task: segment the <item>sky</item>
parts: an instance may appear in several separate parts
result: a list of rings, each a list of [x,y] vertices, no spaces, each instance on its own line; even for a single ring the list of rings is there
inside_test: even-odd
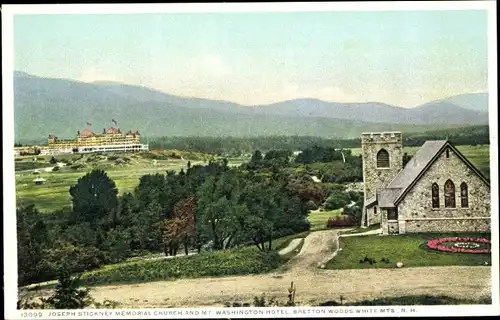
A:
[[[434,100],[465,93],[487,92],[488,64],[487,12],[483,10],[450,11],[364,11],[292,12],[174,13],[145,14],[15,15],[14,20],[14,69],[39,76],[74,79],[87,82],[107,80],[147,86],[170,94],[230,101],[246,105],[266,104],[298,98],[314,98],[335,102],[381,102],[403,107],[412,107]]]

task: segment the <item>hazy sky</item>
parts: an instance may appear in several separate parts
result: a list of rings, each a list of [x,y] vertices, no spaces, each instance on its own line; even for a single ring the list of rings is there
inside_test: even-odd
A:
[[[338,102],[354,102],[375,101],[409,107],[452,95],[487,90],[487,11],[404,11],[338,12],[215,13],[186,13],[121,15],[18,15],[14,21],[14,69],[41,76],[70,78],[85,81],[110,80],[147,86],[173,94],[225,100],[246,104],[262,104],[303,97],[309,97]]]

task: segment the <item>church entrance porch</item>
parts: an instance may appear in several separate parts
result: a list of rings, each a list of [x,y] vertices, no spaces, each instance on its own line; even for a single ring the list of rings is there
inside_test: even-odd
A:
[[[387,235],[388,234],[399,234],[399,229],[398,212],[397,208],[387,208],[384,210],[385,215],[383,219],[385,223],[382,224],[382,229],[383,227],[382,233]]]

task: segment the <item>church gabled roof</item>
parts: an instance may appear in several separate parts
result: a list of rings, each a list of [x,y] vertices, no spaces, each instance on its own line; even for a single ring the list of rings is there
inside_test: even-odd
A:
[[[377,202],[377,197],[375,196],[373,197],[372,197],[366,200],[367,201],[363,204],[367,207],[369,207]]]
[[[489,182],[478,169],[473,166],[455,147],[445,140],[438,140],[434,141],[426,141],[406,165],[396,176],[387,187],[385,191],[381,191],[380,196],[382,197],[378,201],[381,207],[381,203],[387,206],[391,203],[397,205],[403,198],[406,194],[439,156],[443,150],[447,147],[451,148],[456,155],[489,186]]]
[[[401,193],[403,189],[401,188],[387,188],[383,189],[379,189],[377,196],[378,200],[377,200],[379,207],[389,208],[394,207],[394,202],[398,197]]]
[[[388,188],[400,188],[405,189],[416,178],[435,156],[448,142],[445,140],[439,140],[435,141],[426,141],[422,146],[408,162],[404,168],[400,171],[387,187]]]

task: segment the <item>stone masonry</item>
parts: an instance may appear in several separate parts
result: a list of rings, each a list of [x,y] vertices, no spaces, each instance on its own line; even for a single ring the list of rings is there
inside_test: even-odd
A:
[[[436,160],[407,194],[398,206],[398,219],[399,233],[426,232],[437,232],[490,231],[491,205],[491,196],[489,186],[468,167],[450,148],[449,153],[449,158],[446,158],[446,152],[442,152]],[[445,208],[444,191],[444,184],[449,178],[455,184],[455,190],[456,208]],[[437,183],[439,187],[440,208],[432,208],[432,201],[431,188],[433,183]],[[460,186],[463,181],[468,185],[468,208],[461,208],[461,199]]]
[[[384,132],[382,133],[363,133],[361,138],[362,148],[364,191],[364,198],[365,202],[376,195],[376,190],[387,186],[391,181],[403,167],[403,155],[402,136],[400,132]],[[368,212],[364,209],[363,216],[363,222],[368,225],[380,223],[380,213],[373,214],[373,207]],[[377,154],[381,149],[385,149],[389,154],[389,168],[377,168]]]

